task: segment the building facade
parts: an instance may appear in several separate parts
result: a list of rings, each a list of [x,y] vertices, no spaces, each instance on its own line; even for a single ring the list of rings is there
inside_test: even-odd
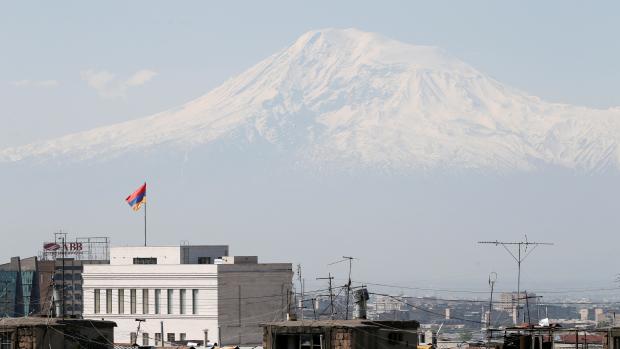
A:
[[[41,291],[38,274],[38,261],[36,257],[21,259],[18,257],[12,257],[9,263],[0,265],[0,317],[15,317],[32,315],[40,312],[40,301]]]
[[[285,319],[288,308],[289,293],[292,288],[292,265],[288,263],[258,263],[257,257],[228,257],[228,246],[165,246],[161,247],[111,247],[110,265],[85,265],[83,274],[84,318],[111,320],[117,323],[116,339],[120,343],[147,345],[160,345],[162,340],[166,343],[182,344],[187,342],[250,345],[262,343],[262,331],[258,323]]]

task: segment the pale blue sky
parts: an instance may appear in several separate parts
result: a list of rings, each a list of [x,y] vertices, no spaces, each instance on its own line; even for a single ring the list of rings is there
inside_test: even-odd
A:
[[[0,147],[19,144],[143,116],[175,106],[199,96],[279,49],[288,45],[304,32],[325,27],[353,27],[382,34],[405,42],[439,46],[502,82],[552,101],[606,108],[620,105],[620,23],[617,19],[620,7],[616,1],[523,1],[511,3],[494,1],[374,1],[314,1],[305,3],[289,1],[229,1],[219,2],[107,1],[98,3],[81,1],[45,2],[19,2],[4,2],[0,11],[0,97],[4,109],[0,116]],[[104,92],[88,86],[87,77],[104,71],[115,76]],[[126,83],[134,73],[146,70],[157,74],[131,86]]]
[[[201,95],[292,42],[306,31],[328,27],[354,27],[410,43],[438,46],[502,82],[551,101],[605,108],[620,105],[620,2],[616,1],[438,1],[314,1],[304,3],[289,1],[105,1],[5,2],[0,5],[0,147],[16,145],[149,115],[180,104]],[[499,272],[505,290],[514,280],[514,265],[502,249],[482,249],[474,243],[479,239],[520,239],[525,231],[534,238],[554,240],[559,246],[534,254],[526,267],[530,287],[609,285],[617,271],[613,261],[620,218],[615,207],[620,193],[616,178],[529,177],[496,181],[485,178],[454,178],[429,184],[414,177],[381,186],[374,178],[348,186],[349,178],[335,180],[333,187],[314,179],[296,182],[294,178],[265,175],[256,179],[226,156],[203,172],[171,160],[167,169],[175,175],[152,171],[148,177],[153,186],[152,217],[153,242],[168,244],[186,238],[198,243],[213,242],[230,243],[235,254],[255,254],[313,266],[308,275],[324,275],[327,262],[343,254],[362,255],[356,277],[412,285],[422,279],[435,286],[485,287],[489,270]],[[141,238],[141,218],[129,211],[122,199],[143,179],[140,170],[129,174],[123,161],[102,172],[97,166],[71,169],[72,177],[56,173],[55,168],[0,170],[2,189],[0,231],[16,235],[0,253],[2,261],[14,254],[29,255],[59,226],[82,234],[110,234],[115,243],[130,243]],[[400,268],[382,269],[385,262],[396,265],[425,264],[431,260],[434,266],[405,276]],[[289,249],[299,244],[299,236],[311,236],[302,254]],[[569,274],[557,273],[556,262],[582,276],[578,282]],[[452,241],[438,258],[435,245],[448,239]],[[362,243],[343,252],[344,241],[361,239]],[[219,168],[230,161],[233,175]],[[147,162],[145,169],[159,168]],[[574,238],[588,234],[586,241]]]

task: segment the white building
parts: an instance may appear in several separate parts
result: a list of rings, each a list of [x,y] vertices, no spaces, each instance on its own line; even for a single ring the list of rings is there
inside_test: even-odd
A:
[[[259,264],[256,257],[228,257],[228,246],[169,246],[165,247],[114,247],[110,249],[110,265],[86,265],[83,272],[84,318],[112,320],[116,322],[115,339],[117,343],[135,343],[145,345],[159,345],[162,338],[167,342],[182,341],[202,342],[206,341],[224,344],[254,345],[262,342],[262,332],[259,323],[286,319],[289,295],[292,288],[292,265],[288,263]]]

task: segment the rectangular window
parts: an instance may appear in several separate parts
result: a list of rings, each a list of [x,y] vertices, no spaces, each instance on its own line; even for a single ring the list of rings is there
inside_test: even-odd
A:
[[[313,349],[321,349],[323,348],[322,343],[322,335],[318,334],[313,334]]]
[[[186,339],[186,333],[180,333],[180,339],[178,340],[182,341],[185,341]]]
[[[112,289],[106,289],[106,312],[107,314],[111,314],[112,312]]]
[[[401,343],[403,340],[403,334],[398,332],[392,332],[388,334],[388,343],[392,345],[396,345]]]
[[[137,302],[136,295],[136,289],[130,289],[130,313],[132,314],[136,314],[136,300]]]
[[[0,333],[0,349],[12,349],[12,341],[11,339],[12,333]]]
[[[94,292],[94,312],[95,314],[99,314],[100,312],[100,289],[95,289]]]
[[[186,290],[184,289],[180,289],[179,296],[180,311],[178,312],[181,314],[185,314],[185,304]]]
[[[161,333],[155,333],[155,346],[160,346],[161,344]]]
[[[301,334],[300,337],[300,343],[299,347],[302,349],[312,349],[312,335],[310,334]]]
[[[155,314],[160,314],[160,303],[161,293],[161,289],[155,289],[154,297],[155,297],[154,301],[155,307]]]
[[[173,333],[167,333],[167,341],[170,342],[174,342],[175,340],[175,334]]]
[[[197,289],[193,289],[192,292],[192,314],[194,314],[194,315],[198,314],[198,294],[199,290]]]
[[[149,334],[147,333],[143,333],[142,336],[142,345],[144,346],[148,346],[149,344]]]
[[[133,258],[133,264],[157,264],[157,258]]]
[[[198,264],[211,264],[211,257],[198,257]]]
[[[130,335],[130,344],[132,345],[136,345],[137,343],[137,333],[135,332],[131,332]]]
[[[142,292],[142,313],[144,314],[148,314],[149,312],[149,293],[148,289],[143,289]]]
[[[168,289],[167,292],[167,314],[172,314],[173,308],[173,291],[172,289]]]
[[[118,314],[124,314],[124,289],[118,289]]]

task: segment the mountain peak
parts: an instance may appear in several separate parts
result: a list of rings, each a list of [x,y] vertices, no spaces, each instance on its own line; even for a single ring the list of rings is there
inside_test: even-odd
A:
[[[56,158],[71,161],[108,159],[132,152],[155,151],[161,147],[186,150],[197,147],[207,147],[216,142],[253,144],[261,139],[274,146],[274,151],[289,151],[308,164],[331,164],[335,166],[405,169],[455,168],[505,170],[532,170],[546,165],[589,171],[619,167],[620,109],[598,110],[547,103],[501,84],[438,48],[412,45],[355,29],[323,29],[305,33],[289,47],[278,52],[203,96],[180,107],[144,118],[24,146],[0,150],[0,162],[34,159],[43,161]]]
[[[365,64],[377,63],[384,64],[391,64],[414,65],[431,69],[472,69],[466,65],[448,54],[442,49],[432,46],[411,45],[388,38],[376,33],[366,32],[353,28],[342,29],[329,28],[318,30],[310,31],[302,35],[286,52],[291,55],[302,54],[318,54],[333,53],[349,57],[351,61],[355,61]]]

